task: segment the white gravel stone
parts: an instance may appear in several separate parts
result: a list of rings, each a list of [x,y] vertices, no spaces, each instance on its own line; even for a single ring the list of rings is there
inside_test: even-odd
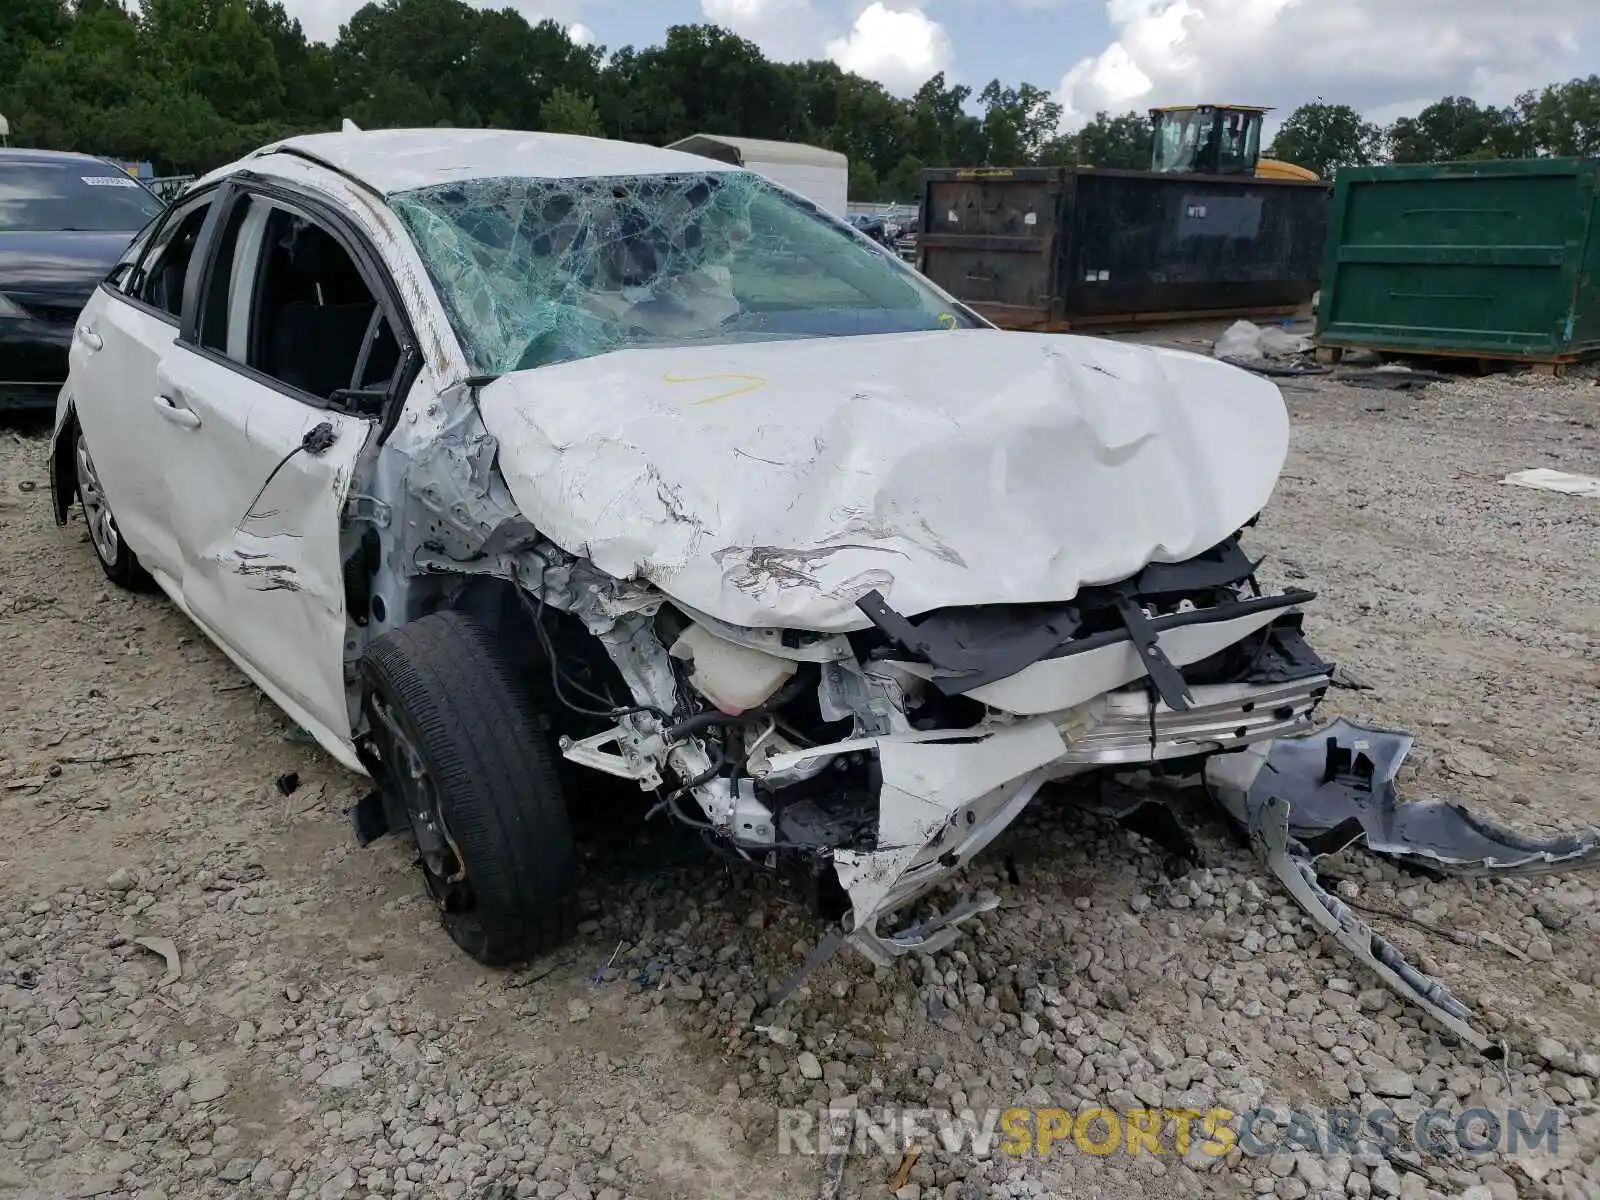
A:
[[[1397,1172],[1387,1163],[1382,1163],[1373,1170],[1370,1175],[1370,1181],[1374,1194],[1381,1196],[1399,1196],[1401,1187],[1401,1181]]]
[[[360,1062],[346,1061],[335,1064],[320,1075],[317,1080],[318,1086],[325,1090],[332,1091],[351,1089],[359,1086],[364,1078]]]
[[[228,1090],[228,1081],[220,1076],[211,1076],[200,1079],[189,1085],[187,1095],[192,1102],[199,1104],[220,1099]]]

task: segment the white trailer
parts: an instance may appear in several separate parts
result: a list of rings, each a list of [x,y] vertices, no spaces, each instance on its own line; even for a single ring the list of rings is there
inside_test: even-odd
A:
[[[846,217],[848,206],[848,158],[843,154],[806,144],[706,134],[696,134],[671,144],[666,148],[693,154],[749,169],[811,200],[824,210],[842,218]]]

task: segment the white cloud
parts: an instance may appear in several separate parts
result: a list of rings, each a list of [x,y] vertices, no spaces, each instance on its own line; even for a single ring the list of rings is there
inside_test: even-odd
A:
[[[593,30],[580,22],[574,22],[566,28],[567,37],[577,46],[589,46],[595,43],[596,37]]]
[[[827,55],[844,69],[878,81],[891,90],[902,94],[912,92],[936,73],[952,68],[955,56],[950,37],[941,25],[918,9],[892,10],[879,0],[875,0],[858,14],[848,35],[827,42]]]
[[[1225,0],[1105,0],[1114,40],[1099,53],[1082,59],[1065,71],[1059,88],[1068,126],[1077,126],[1098,110],[1123,111],[1181,102],[1259,103],[1288,109],[1318,96],[1374,114],[1414,109],[1446,94],[1470,94],[1482,102],[1505,103],[1518,91],[1562,78],[1584,38],[1600,35],[1600,8],[1591,0],[1546,0],[1536,5],[1508,5],[1499,0]]]
[[[942,25],[915,6],[916,0],[898,0],[899,8],[881,0],[872,0],[857,12],[849,29],[831,38],[821,31],[827,24],[811,0],[700,0],[703,18],[753,41],[770,57],[783,62],[828,57],[845,69],[877,81],[896,93],[909,94],[940,70],[950,71],[954,61],[953,45]]]
[[[363,0],[284,0],[285,7],[289,14],[300,22],[308,38],[314,41],[332,42],[336,40],[341,25],[363,5]]]
[[[816,31],[821,21],[810,0],[701,0],[701,11],[706,21],[728,30],[757,44],[769,56],[780,60],[791,61],[819,57],[822,49],[822,35]]]
[[[283,0],[288,13],[299,20],[309,39],[331,43],[337,39],[341,25],[370,0]],[[584,0],[467,0],[478,8],[516,8],[531,22],[549,18],[560,22],[571,30],[581,13]]]

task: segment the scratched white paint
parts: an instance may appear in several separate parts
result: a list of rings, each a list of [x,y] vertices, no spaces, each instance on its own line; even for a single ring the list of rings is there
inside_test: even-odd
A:
[[[908,616],[945,606],[1054,601],[1072,597],[1081,586],[1121,581],[1152,561],[1181,562],[1225,539],[1266,505],[1287,452],[1288,419],[1278,387],[1244,371],[1188,353],[1087,338],[977,330],[625,351],[506,376],[483,390],[479,402],[484,423],[501,443],[499,466],[523,514],[556,543],[620,577],[640,576],[700,611],[741,626],[843,631],[867,626],[854,602],[874,587]]]

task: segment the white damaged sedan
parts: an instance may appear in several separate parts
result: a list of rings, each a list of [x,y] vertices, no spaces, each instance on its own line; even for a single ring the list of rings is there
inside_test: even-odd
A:
[[[692,826],[723,851],[764,865],[808,865],[836,891],[851,943],[875,959],[946,945],[980,901],[911,920],[912,902],[980,852],[1053,778],[1151,763],[1187,773],[1209,756],[1306,730],[1332,674],[1300,634],[1305,591],[1267,592],[1238,539],[1269,499],[1287,450],[1288,414],[1272,383],[1195,355],[1078,337],[999,332],[839,220],[751,173],[676,152],[600,140],[502,131],[348,131],[276,143],[196,183],[137,240],[82,314],[58,411],[52,467],[57,520],[80,501],[103,569],[119,585],[153,582],[329,752],[378,784],[356,815],[360,837],[409,830],[450,935],[481,962],[512,962],[546,950],[569,928],[577,869],[568,806],[583,800],[565,763],[637,783],[640,812]]]

